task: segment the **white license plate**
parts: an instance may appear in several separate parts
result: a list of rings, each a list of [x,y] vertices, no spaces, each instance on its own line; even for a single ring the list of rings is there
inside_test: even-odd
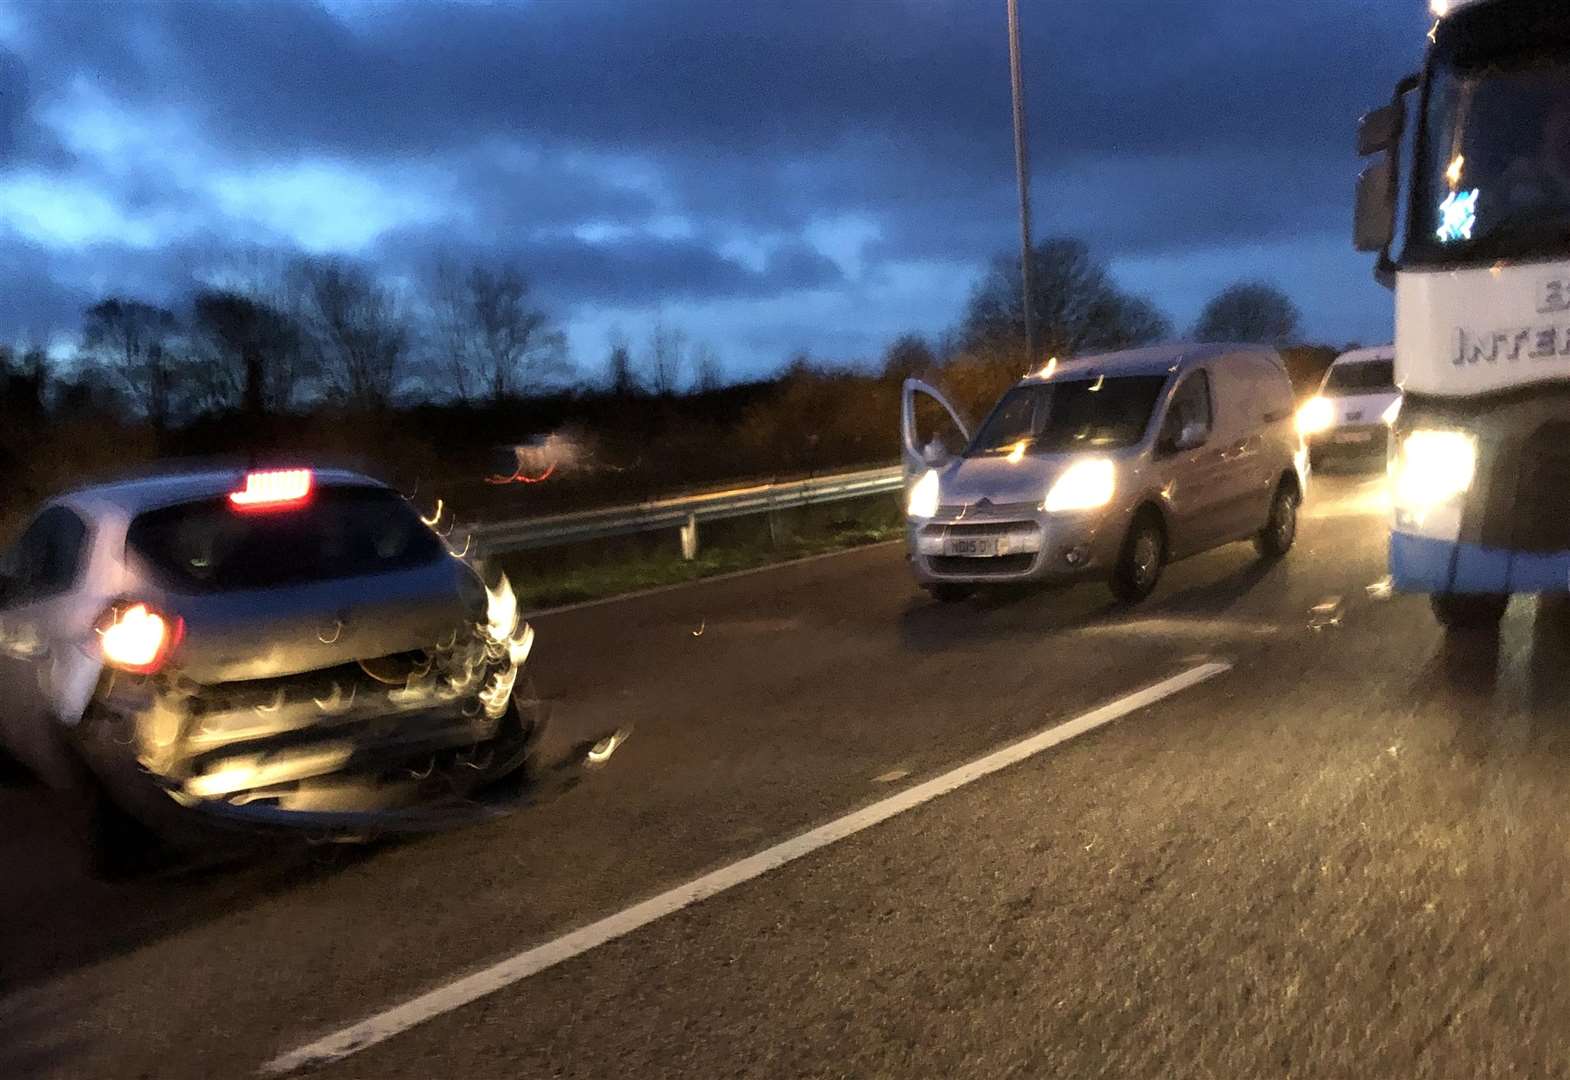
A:
[[[999,554],[999,539],[995,537],[976,537],[954,538],[950,537],[944,540],[944,555],[951,557],[985,558],[994,557]]]
[[[1370,442],[1373,436],[1371,432],[1352,432],[1350,433],[1338,433],[1333,436],[1333,442],[1340,444],[1362,444]]]

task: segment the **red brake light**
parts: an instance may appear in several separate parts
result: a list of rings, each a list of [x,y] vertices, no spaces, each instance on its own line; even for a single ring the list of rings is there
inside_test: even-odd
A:
[[[229,498],[232,506],[241,510],[279,509],[300,505],[308,499],[312,489],[313,475],[309,469],[293,469],[252,472],[246,474],[244,488],[230,493]]]
[[[135,674],[152,674],[161,669],[171,653],[183,636],[184,628],[183,619],[166,617],[140,602],[110,609],[99,622],[100,647],[105,662],[110,666]]]

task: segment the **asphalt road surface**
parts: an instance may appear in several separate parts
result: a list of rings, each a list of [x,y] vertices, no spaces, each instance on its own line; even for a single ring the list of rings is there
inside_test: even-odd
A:
[[[36,791],[0,789],[0,1077],[242,1077],[416,998],[390,1036],[305,1070],[329,1078],[1062,1076],[1561,1076],[1570,1064],[1570,611],[1520,598],[1498,636],[1442,637],[1422,599],[1387,595],[1378,486],[1360,477],[1320,477],[1292,555],[1268,567],[1240,544],[1173,567],[1150,602],[1121,610],[1095,585],[938,607],[913,588],[897,545],[541,618],[535,677],[565,723],[635,729],[607,767],[496,823],[371,849],[317,849],[109,887],[81,879]],[[1059,727],[1033,754],[874,823],[852,817],[1027,736]],[[737,862],[826,824],[835,841],[750,877]],[[702,900],[641,921],[634,906],[715,872]],[[456,981],[500,962],[508,976],[483,997],[453,990]],[[1191,680],[1134,710],[1128,696],[1176,676]],[[591,949],[562,936],[609,917]],[[1086,718],[1083,735],[1061,742],[1062,723]],[[560,963],[518,961],[543,944]]]

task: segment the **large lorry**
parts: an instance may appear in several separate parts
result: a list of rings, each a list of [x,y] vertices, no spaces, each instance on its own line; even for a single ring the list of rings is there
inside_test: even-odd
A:
[[[1380,256],[1376,277],[1395,290],[1395,372],[1405,397],[1392,429],[1390,468],[1393,519],[1389,554],[1393,584],[1403,591],[1429,594],[1436,617],[1448,628],[1496,626],[1514,593],[1570,593],[1570,5],[1564,0],[1432,0],[1434,20],[1423,71],[1401,81],[1390,104],[1362,118],[1358,151],[1374,160],[1357,182],[1356,244]]]

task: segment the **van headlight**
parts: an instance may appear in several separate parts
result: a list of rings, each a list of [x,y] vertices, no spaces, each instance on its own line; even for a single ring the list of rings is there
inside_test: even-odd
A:
[[[1299,433],[1306,436],[1322,433],[1333,425],[1335,417],[1334,407],[1328,399],[1316,395],[1303,404],[1297,412],[1296,423]]]
[[[930,519],[937,514],[940,492],[938,472],[929,469],[912,487],[908,497],[907,506],[908,517]]]
[[[1115,491],[1115,467],[1110,460],[1092,459],[1075,462],[1053,483],[1045,498],[1044,509],[1050,513],[1098,509],[1110,502]]]
[[[1437,511],[1448,508],[1470,489],[1475,477],[1477,458],[1477,442],[1473,435],[1461,431],[1421,429],[1410,433],[1402,440],[1393,467],[1391,494],[1397,525],[1422,528],[1429,517]],[[1459,512],[1453,515],[1459,527]]]

